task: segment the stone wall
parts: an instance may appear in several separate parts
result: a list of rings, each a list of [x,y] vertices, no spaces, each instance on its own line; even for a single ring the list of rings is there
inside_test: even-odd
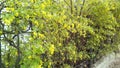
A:
[[[94,64],[92,68],[108,68],[110,64],[114,61],[116,57],[115,53],[112,53],[103,57],[98,61]]]
[[[115,68],[116,67],[117,68],[115,65],[115,64],[119,64],[119,65],[119,67],[117,67],[120,68],[120,63],[119,63],[120,61],[120,44],[118,48],[119,48],[119,49],[117,53],[113,52],[112,53],[107,55],[103,57],[95,63],[92,67],[93,68]]]

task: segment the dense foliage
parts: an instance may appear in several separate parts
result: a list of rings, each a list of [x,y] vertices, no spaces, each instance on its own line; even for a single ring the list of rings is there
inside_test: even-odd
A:
[[[72,68],[72,67],[76,68],[81,66],[85,68],[90,67],[91,63],[95,61],[101,57],[107,54],[116,50],[117,50],[120,39],[120,19],[119,21],[120,15],[120,4],[119,0],[0,0],[0,32],[1,39],[0,37],[1,47],[1,62],[3,67],[0,68],[55,68]]]

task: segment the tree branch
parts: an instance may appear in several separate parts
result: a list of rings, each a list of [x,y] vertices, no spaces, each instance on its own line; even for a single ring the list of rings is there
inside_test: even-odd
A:
[[[4,33],[3,35],[5,39],[9,44],[9,45],[14,47],[17,48],[14,42],[6,37]]]
[[[70,7],[72,7],[66,2],[68,1],[64,0],[65,3]]]
[[[74,1],[70,0],[70,6],[71,4],[70,8],[71,6],[71,14],[73,14],[73,2]]]
[[[83,0],[83,3],[80,10],[79,16],[83,15],[82,14],[83,9],[85,2],[85,0]]]
[[[21,58],[20,49],[20,42],[19,33],[18,31],[17,38],[17,51],[18,55],[15,63],[15,68],[20,68],[20,64],[19,64],[21,59],[19,58]]]

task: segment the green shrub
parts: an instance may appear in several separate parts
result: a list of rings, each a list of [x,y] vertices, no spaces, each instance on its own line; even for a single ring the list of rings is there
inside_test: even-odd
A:
[[[107,1],[97,0],[98,1],[92,0],[91,1],[87,0],[82,1],[64,0],[65,1],[60,0],[56,1],[52,0],[29,0],[23,1],[15,0],[11,0],[4,3],[6,11],[1,13],[2,20],[0,21],[2,21],[0,25],[1,26],[0,35],[3,36],[2,43],[8,49],[3,49],[3,53],[2,58],[5,65],[7,67],[21,66],[21,68],[51,68],[55,67],[62,68],[69,68],[74,67],[80,64],[85,62],[86,63],[90,61],[92,59],[99,58],[111,52],[116,50],[118,48],[120,34],[120,20],[119,22],[120,14],[120,6],[119,8],[120,2],[117,0],[105,0]],[[84,68],[85,67],[90,64],[83,64]]]

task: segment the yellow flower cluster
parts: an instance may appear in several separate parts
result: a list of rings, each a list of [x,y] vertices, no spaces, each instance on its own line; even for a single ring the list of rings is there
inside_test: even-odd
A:
[[[28,15],[26,15],[26,19],[29,19],[30,16]]]
[[[41,39],[45,38],[45,35],[40,33],[34,32],[33,31],[33,36],[34,38],[38,37],[39,38],[43,38]]]
[[[7,25],[10,25],[13,20],[12,18],[10,19],[4,19],[4,23]]]
[[[7,6],[6,10],[9,11],[14,11],[16,9],[12,8],[8,8]]]
[[[50,44],[49,50],[51,55],[55,54],[54,53],[55,48],[53,44],[51,46]]]
[[[33,36],[34,38],[37,37],[37,32],[33,32]]]
[[[17,12],[15,12],[14,15],[17,16],[20,14]]]
[[[10,25],[13,21],[15,18],[13,15],[10,15],[8,19],[8,17],[4,17],[6,18],[2,19],[3,21],[6,25]]]
[[[63,19],[66,19],[68,17],[65,15],[63,15]]]
[[[36,25],[34,26],[38,26],[39,25],[38,21],[37,21],[32,22]]]
[[[28,59],[32,59],[32,56],[28,56]]]
[[[43,9],[45,8],[45,4],[43,3],[39,6]]]
[[[42,66],[43,62],[41,61],[40,61],[38,66],[36,67],[38,68],[42,68]]]
[[[46,16],[47,13],[44,11],[42,11],[42,15]]]
[[[43,68],[42,65],[38,65],[38,67],[36,68]]]
[[[74,24],[72,22],[72,28],[74,28]]]
[[[52,15],[51,14],[47,14],[47,18],[50,19],[52,19]]]
[[[34,3],[35,2],[37,1],[35,0],[30,0],[30,2]]]
[[[39,38],[45,38],[44,34],[39,34]]]

